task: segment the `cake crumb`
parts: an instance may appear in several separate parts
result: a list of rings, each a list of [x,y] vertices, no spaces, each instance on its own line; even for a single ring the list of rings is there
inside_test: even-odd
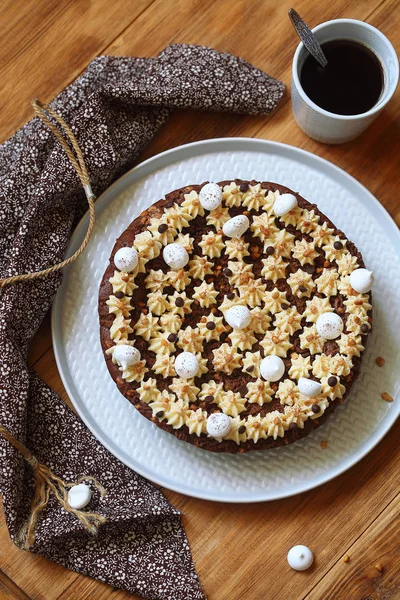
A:
[[[385,359],[383,357],[379,356],[378,356],[375,361],[377,365],[377,366],[382,367],[385,363]]]
[[[327,447],[328,443],[327,440],[321,440],[320,445],[322,449],[328,448]]]
[[[388,394],[387,392],[383,392],[381,395],[381,397],[384,401],[388,402],[392,402],[393,401],[393,397]]]
[[[343,561],[343,562],[348,563],[350,562],[350,558],[348,554],[346,554],[345,556],[344,554]]]
[[[383,572],[384,568],[382,564],[382,562],[381,564],[380,562],[375,565],[375,569],[381,573]]]

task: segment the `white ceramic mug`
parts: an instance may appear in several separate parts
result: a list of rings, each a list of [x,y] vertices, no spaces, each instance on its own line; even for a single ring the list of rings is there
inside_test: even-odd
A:
[[[395,92],[399,78],[399,63],[395,50],[387,37],[374,27],[361,21],[349,19],[337,19],[320,24],[312,30],[320,43],[338,39],[347,39],[360,42],[373,51],[379,59],[383,68],[384,80],[382,92],[376,104],[367,112],[357,115],[338,115],[325,110],[316,105],[305,93],[300,82],[300,72],[308,53],[301,41],[295,52],[292,67],[292,106],[295,119],[300,128],[308,135],[318,141],[333,144],[337,144],[349,141],[355,138],[367,128],[387,104]]]

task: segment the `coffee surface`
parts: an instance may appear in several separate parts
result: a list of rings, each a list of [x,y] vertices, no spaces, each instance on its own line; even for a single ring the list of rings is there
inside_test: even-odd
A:
[[[308,55],[301,70],[300,81],[305,92],[312,101],[323,109],[336,114],[345,115],[355,115],[367,112],[376,104],[380,96],[384,82],[382,66],[377,56],[365,46],[355,41],[339,39],[320,44],[329,64],[323,69],[312,56]]]

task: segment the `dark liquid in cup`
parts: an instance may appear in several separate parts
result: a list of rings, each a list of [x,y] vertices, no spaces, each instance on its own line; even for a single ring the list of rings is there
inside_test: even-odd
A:
[[[300,82],[307,96],[320,107],[330,112],[342,115],[353,115],[365,113],[377,103],[383,87],[384,79],[381,63],[375,54],[365,46],[357,42],[344,39],[339,39],[323,43],[321,46],[328,62],[326,67],[322,68],[312,56],[308,55],[303,65],[300,75]]]

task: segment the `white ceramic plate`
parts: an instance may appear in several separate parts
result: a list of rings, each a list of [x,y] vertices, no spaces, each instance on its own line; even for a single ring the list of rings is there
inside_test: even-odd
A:
[[[167,151],[142,163],[113,184],[96,202],[97,221],[89,246],[77,261],[69,267],[55,301],[52,318],[53,340],[58,368],[65,387],[80,416],[94,434],[111,452],[132,469],[160,485],[193,496],[217,501],[250,502],[277,499],[309,490],[333,478],[353,465],[371,450],[390,428],[400,412],[400,396],[390,405],[379,397],[384,390],[394,396],[399,387],[400,307],[398,292],[400,288],[400,236],[395,224],[376,199],[354,179],[330,163],[302,150],[290,146],[256,139],[230,138],[198,142]],[[348,399],[325,424],[303,440],[289,446],[263,452],[257,451],[242,455],[217,455],[196,448],[161,430],[140,415],[120,393],[108,373],[100,346],[97,308],[98,288],[115,240],[139,213],[170,191],[185,185],[210,180],[218,181],[236,177],[278,182],[298,191],[311,202],[316,203],[325,214],[354,241],[363,254],[367,266],[375,271],[374,302],[374,326],[363,361],[362,372]],[[69,251],[74,252],[83,239],[87,226],[86,216],[74,234]],[[375,365],[377,355],[387,359],[383,369]],[[322,451],[319,442],[328,439],[328,447]]]

